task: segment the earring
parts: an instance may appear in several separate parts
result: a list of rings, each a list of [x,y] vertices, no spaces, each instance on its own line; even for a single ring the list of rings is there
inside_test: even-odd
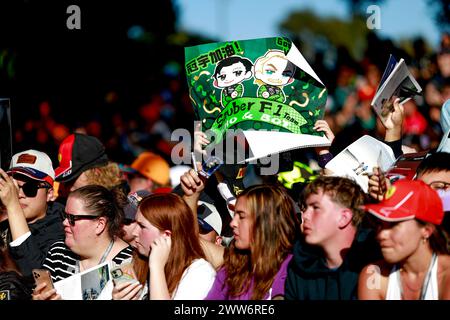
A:
[[[423,244],[425,244],[428,240],[428,238],[424,237],[422,240]]]

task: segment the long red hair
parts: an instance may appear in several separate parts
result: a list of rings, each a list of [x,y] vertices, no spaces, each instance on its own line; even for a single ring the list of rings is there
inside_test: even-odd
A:
[[[195,216],[189,207],[181,197],[172,193],[167,193],[163,194],[153,194],[143,199],[139,206],[139,208],[144,217],[154,226],[162,231],[167,230],[171,231],[171,249],[169,257],[165,267],[165,274],[169,292],[171,295],[176,288],[182,276],[185,269],[190,266],[195,259],[201,258],[205,258],[203,251],[201,247],[198,235],[195,231],[197,226],[197,221]]]

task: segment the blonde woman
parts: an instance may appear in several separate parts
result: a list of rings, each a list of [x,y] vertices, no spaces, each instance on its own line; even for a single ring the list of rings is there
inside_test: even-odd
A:
[[[234,217],[230,225],[233,229],[234,238],[229,248],[225,250],[223,267],[219,270],[213,287],[206,298],[213,300],[254,300],[283,299],[287,267],[292,257],[291,253],[295,237],[298,233],[299,222],[296,215],[293,202],[286,192],[280,186],[258,185],[246,189],[238,196],[235,208]]]

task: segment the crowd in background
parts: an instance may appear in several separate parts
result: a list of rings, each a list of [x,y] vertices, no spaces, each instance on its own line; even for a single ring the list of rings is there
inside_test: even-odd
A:
[[[368,47],[362,61],[356,61],[343,49],[339,49],[334,69],[326,69],[319,53],[311,65],[327,86],[329,94],[325,109],[326,136],[333,142],[329,150],[334,155],[365,134],[384,140],[386,130],[370,105],[380,81],[389,53],[404,59],[424,91],[392,112],[401,117],[401,153],[428,151],[431,155],[421,163],[414,181],[402,181],[392,184],[381,173],[371,176],[368,193],[364,193],[358,184],[346,178],[325,176],[321,159],[313,150],[295,150],[288,158],[288,169],[295,160],[319,163],[313,168],[318,179],[306,184],[291,198],[294,189],[273,183],[277,178],[259,177],[260,185],[245,185],[245,190],[237,193],[224,187],[213,195],[207,190],[208,186],[215,190],[223,181],[219,174],[206,182],[190,167],[175,168],[170,152],[177,141],[171,141],[171,132],[184,127],[194,134],[194,116],[180,60],[177,67],[165,70],[165,78],[141,103],[131,106],[121,104],[120,94],[112,89],[104,98],[107,111],[84,122],[64,121],[47,99],[39,103],[38,114],[22,123],[13,122],[13,144],[15,153],[8,172],[0,171],[1,226],[3,251],[0,263],[0,281],[11,298],[43,300],[60,299],[64,293],[43,283],[34,286],[33,269],[46,269],[55,283],[107,261],[118,265],[131,260],[137,281],[125,283],[110,283],[107,290],[111,299],[341,299],[450,299],[450,260],[444,207],[436,190],[448,192],[450,185],[448,152],[435,152],[446,132],[440,115],[450,107],[450,34],[442,34],[440,46],[436,52],[428,53],[422,40],[414,41],[414,54],[410,56],[390,43],[374,37],[368,39]],[[365,286],[375,268],[379,269],[380,285],[375,289]]]

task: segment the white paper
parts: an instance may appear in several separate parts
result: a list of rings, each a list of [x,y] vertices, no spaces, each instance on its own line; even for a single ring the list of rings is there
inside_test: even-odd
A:
[[[298,49],[293,43],[291,47],[291,48],[286,56],[288,59],[298,67],[315,79],[325,87],[323,83],[306,60]]]
[[[112,293],[113,285],[110,273],[110,265],[108,261],[87,270],[81,273],[76,274],[72,276],[54,283],[54,286],[58,294],[60,294],[63,300],[110,300],[112,297]]]
[[[382,122],[384,123],[388,115],[391,111],[391,108],[393,96],[399,96],[401,105],[411,99],[411,97],[406,98],[398,95],[402,86],[418,92],[419,94],[422,90],[420,86],[411,74],[404,60],[402,58],[397,64],[389,76],[376,93],[371,103],[372,106]]]
[[[368,187],[369,175],[373,173],[373,167],[379,167],[384,172],[388,170],[396,160],[392,149],[384,143],[368,135],[365,135],[347,147],[330,161],[325,167],[327,169],[333,171],[333,175],[336,176],[348,177],[354,180],[360,185],[364,192],[368,193]],[[367,170],[355,170],[363,163]]]
[[[270,131],[244,131],[245,138],[246,138],[250,147],[251,151],[250,157],[245,161],[250,161],[269,156],[269,155],[300,148],[313,147],[330,146],[331,144],[329,140],[325,137],[305,134],[297,134],[284,132]],[[270,152],[268,151],[270,145]]]

